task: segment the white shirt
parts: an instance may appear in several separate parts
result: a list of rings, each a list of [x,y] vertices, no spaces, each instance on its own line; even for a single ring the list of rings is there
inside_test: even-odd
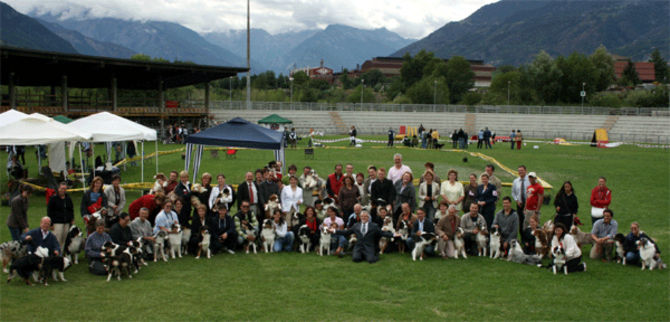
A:
[[[227,204],[231,202],[232,202],[232,196],[233,188],[228,185],[224,185],[223,189],[222,189],[217,185],[212,188],[212,191],[209,198],[209,209],[213,208],[215,202],[221,192],[226,188],[228,188],[230,192],[228,196],[219,200]]]
[[[522,194],[521,196],[522,191],[521,186],[522,178],[518,177],[513,181],[512,190],[512,198],[516,201],[521,201],[522,199]],[[523,178],[524,184],[524,189],[523,193],[525,193],[525,190],[531,185],[528,177],[527,175]]]
[[[282,238],[286,236],[288,230],[287,228],[287,224],[288,223],[284,222],[281,224],[277,224],[277,223],[273,221],[273,225],[275,229],[275,233],[277,234],[277,237]]]
[[[296,186],[295,191],[291,188],[290,184],[283,187],[281,194],[281,201],[282,211],[286,213],[290,212],[292,208],[297,212],[299,212],[299,206],[298,201],[301,205],[303,201],[303,192],[301,188]]]
[[[463,184],[456,180],[452,186],[449,181],[445,181],[441,183],[440,194],[445,196],[449,201],[456,201],[460,198],[464,196],[464,191]],[[461,202],[454,205],[457,210],[461,210]]]
[[[577,245],[573,237],[569,233],[564,233],[564,238],[563,236],[562,244],[567,260],[571,260],[572,259],[577,258],[582,255],[580,248]],[[551,245],[551,250],[559,244],[558,238],[554,235]]]
[[[247,190],[250,186],[251,187],[253,199],[253,203],[257,203],[258,201],[258,195],[256,187],[253,181],[249,182],[250,181],[246,181],[247,185]],[[238,187],[238,194],[239,192],[239,185]]]
[[[387,178],[393,182],[395,184],[396,181],[401,179],[404,173],[408,172],[412,173],[411,169],[407,166],[403,164],[404,165],[401,165],[400,169],[396,168],[395,165],[388,170]]]

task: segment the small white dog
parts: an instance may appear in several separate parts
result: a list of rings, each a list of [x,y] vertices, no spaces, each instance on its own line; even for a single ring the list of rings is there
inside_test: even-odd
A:
[[[476,237],[476,240],[478,248],[478,256],[486,256],[486,255],[488,251],[488,242],[486,229],[485,225],[481,225],[481,226],[478,233]]]
[[[492,227],[492,231],[490,235],[489,247],[490,253],[490,258],[496,259],[500,257],[501,255],[501,250],[500,252],[501,244],[501,238],[500,233],[497,227]]]
[[[263,223],[263,227],[261,231],[262,245],[266,253],[273,252],[273,247],[275,239],[275,233],[273,225],[272,219],[265,219]]]
[[[324,252],[328,255],[332,254],[331,253],[330,249],[331,241],[332,236],[327,227],[322,227],[321,231],[319,249],[319,255],[322,256],[324,255]]]
[[[181,246],[182,242],[182,237],[183,233],[179,224],[177,224],[173,227],[177,229],[177,233],[169,233],[168,235],[168,239],[170,246],[170,254],[172,259],[175,259],[177,257],[181,258],[182,256],[182,250]]]
[[[157,261],[160,255],[161,259],[166,262],[168,261],[167,256],[165,252],[165,241],[167,238],[167,234],[165,231],[161,230],[159,231],[158,231],[154,237],[155,238],[154,245],[153,254],[154,252],[154,262],[158,262]]]
[[[195,259],[199,259],[203,251],[206,255],[208,259],[211,258],[211,252],[210,247],[211,235],[207,227],[203,226],[202,228],[201,226],[200,232],[202,239],[198,245],[199,245],[199,247]]]
[[[454,236],[455,258],[456,259],[458,259],[459,253],[465,259],[467,259],[467,257],[465,249],[465,243],[463,237],[464,233],[463,229],[459,227],[456,232]]]

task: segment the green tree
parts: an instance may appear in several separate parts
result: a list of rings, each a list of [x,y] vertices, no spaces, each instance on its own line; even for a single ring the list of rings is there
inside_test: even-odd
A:
[[[361,101],[361,86],[363,85],[359,85],[351,91],[351,92],[347,98],[347,101],[351,103],[360,103]],[[366,86],[363,89],[363,102],[366,103],[372,103],[376,102],[374,91],[370,88]]]
[[[348,75],[348,71],[345,67],[342,72],[339,79],[342,85],[343,89],[351,89],[354,85],[353,86],[353,81]]]
[[[151,57],[148,55],[140,53],[136,54],[135,54],[130,57],[131,60],[146,61],[151,61]]]
[[[432,52],[428,52],[424,50],[422,50],[413,57],[407,53],[402,57],[404,61],[400,71],[402,84],[405,89],[410,87],[415,83],[421,80],[424,76],[424,69],[428,63],[434,60],[434,55]]]
[[[446,74],[444,75],[446,83],[449,89],[450,101],[453,103],[459,102],[464,94],[474,86],[474,73],[471,69],[470,64],[466,59],[460,56],[451,57],[446,64]]]
[[[410,87],[406,92],[406,97],[416,104],[439,104],[445,104],[449,102],[450,93],[449,88],[444,78],[425,77],[421,80]]]
[[[663,58],[660,53],[657,47],[651,54],[650,62],[654,63],[655,79],[659,82],[664,83],[668,83],[669,79],[668,74],[668,69],[667,62]]]
[[[308,83],[308,87],[311,88],[316,89],[320,91],[324,91],[330,88],[330,84],[325,80],[321,79],[310,79]]]
[[[560,89],[560,81],[562,74],[561,70],[556,65],[555,61],[551,58],[549,54],[544,51],[540,51],[528,68],[529,79],[528,80],[532,85],[533,91],[536,96],[538,101],[542,103],[554,103],[558,101]]]
[[[614,60],[605,47],[606,46],[600,45],[589,58],[591,62],[595,69],[594,83],[592,88],[597,92],[606,90],[615,80],[614,65]]]
[[[624,68],[621,79],[619,81],[620,85],[627,86],[634,86],[640,83],[640,80],[634,64],[629,60],[626,67]]]
[[[488,92],[485,97],[485,103],[490,104],[507,104],[508,92],[509,89],[509,104],[518,104],[521,102],[520,97],[520,90],[522,73],[518,70],[514,69],[500,74],[495,75],[492,81]]]
[[[561,72],[560,83],[559,101],[564,102],[570,102],[575,103],[581,100],[580,93],[583,87],[587,93],[592,93],[594,84],[596,80],[596,72],[594,67],[590,60],[585,55],[578,53],[573,53],[567,57],[560,56],[556,60],[556,65]]]
[[[296,86],[301,87],[307,84],[309,80],[309,76],[304,72],[300,71],[295,73],[292,76],[294,80],[293,79],[294,89]]]
[[[361,76],[364,81],[366,85],[366,86],[375,87],[379,84],[383,84],[385,81],[385,77],[382,72],[378,69],[372,69]]]

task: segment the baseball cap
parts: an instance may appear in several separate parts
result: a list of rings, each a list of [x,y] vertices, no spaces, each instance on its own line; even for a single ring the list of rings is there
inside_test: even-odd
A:
[[[527,175],[530,177],[538,178],[537,177],[537,176],[535,172],[531,172]]]

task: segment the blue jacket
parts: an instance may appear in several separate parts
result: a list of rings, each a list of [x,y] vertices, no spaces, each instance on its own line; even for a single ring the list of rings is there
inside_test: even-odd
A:
[[[485,201],[486,203],[485,207],[494,206],[498,198],[498,193],[496,190],[496,186],[490,183],[489,183],[487,188],[485,192],[484,190],[484,186],[480,184],[477,188],[476,202],[477,201]]]
[[[60,246],[54,234],[49,230],[44,240],[42,236],[41,228],[37,228],[29,231],[22,235],[21,239],[25,239],[27,236],[31,236],[32,240],[31,242],[27,243],[28,251],[32,253],[39,247],[46,247],[49,251],[50,256],[54,254],[55,251],[62,255],[60,250]]]

